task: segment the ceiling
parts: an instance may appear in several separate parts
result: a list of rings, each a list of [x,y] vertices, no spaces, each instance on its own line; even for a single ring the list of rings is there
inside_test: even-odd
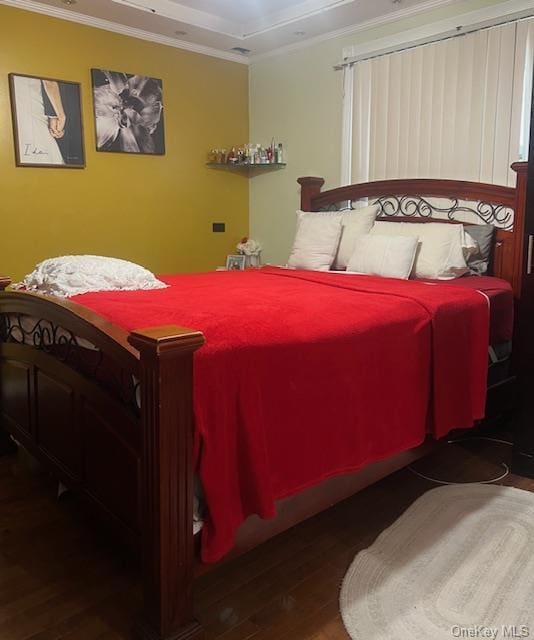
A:
[[[0,0],[0,3],[8,4],[102,27],[120,30],[142,37],[153,35],[157,40],[214,55],[247,63],[252,58],[272,54],[288,48],[298,47],[311,40],[324,39],[340,33],[350,32],[366,26],[381,24],[433,8],[461,1],[457,0]],[[243,52],[235,51],[235,47],[247,50]]]
[[[303,0],[231,0],[172,0],[175,4],[197,9],[239,23],[243,23],[260,19],[266,15],[271,15],[287,9],[293,9],[299,5],[312,3],[304,3]],[[327,5],[339,4],[338,0],[331,0],[320,4]]]

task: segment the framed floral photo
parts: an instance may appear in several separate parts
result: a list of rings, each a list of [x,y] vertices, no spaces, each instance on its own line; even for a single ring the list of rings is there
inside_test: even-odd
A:
[[[99,69],[91,69],[92,79],[94,110],[96,126],[96,141],[97,151],[139,154],[161,155],[165,154],[163,96],[162,80],[146,76]]]
[[[10,90],[15,146],[16,166],[25,167],[85,168],[85,161],[81,105],[81,91],[79,83],[54,79],[11,73],[9,77]]]
[[[226,262],[226,269],[230,271],[235,270],[245,270],[246,255],[228,255]]]

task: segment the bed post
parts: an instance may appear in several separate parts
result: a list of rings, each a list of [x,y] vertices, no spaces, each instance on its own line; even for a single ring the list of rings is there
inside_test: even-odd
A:
[[[6,455],[17,451],[17,446],[14,441],[0,423],[0,456]],[[4,291],[11,283],[10,279],[4,276],[0,276],[0,292]]]
[[[514,291],[514,295],[516,299],[521,299],[523,286],[527,278],[525,249],[528,244],[528,232],[529,221],[526,204],[527,194],[528,162],[516,162],[511,165],[512,170],[516,173],[516,201],[514,209],[514,234],[512,286]]]
[[[303,211],[312,211],[313,207],[312,202],[314,197],[318,195],[321,191],[321,189],[325,182],[323,178],[315,177],[300,177],[297,181],[301,186],[301,202],[300,209]]]
[[[204,636],[203,630],[193,617],[194,542],[193,535],[193,354],[205,342],[202,333],[171,326],[134,331],[128,341],[140,352],[141,372],[141,401],[143,440],[141,495],[144,611],[142,620],[134,627],[133,637],[137,640],[196,640]]]

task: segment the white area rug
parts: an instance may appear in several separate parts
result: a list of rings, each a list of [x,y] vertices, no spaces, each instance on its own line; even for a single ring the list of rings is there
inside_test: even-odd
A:
[[[353,640],[450,640],[454,638],[534,638],[534,493],[495,485],[458,485],[438,488],[423,495],[388,529],[382,533],[371,547],[357,555],[344,579],[340,599],[342,619]]]

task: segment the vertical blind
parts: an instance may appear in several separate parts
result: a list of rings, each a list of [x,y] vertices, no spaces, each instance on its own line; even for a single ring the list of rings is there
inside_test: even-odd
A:
[[[534,20],[530,19],[482,30],[469,34],[356,63],[345,70],[344,99],[352,101],[351,109],[345,109],[344,114],[352,114],[351,122],[344,121],[343,182],[363,182],[374,180],[416,177],[458,179],[515,185],[515,174],[509,169],[512,162],[527,157],[534,48]]]

